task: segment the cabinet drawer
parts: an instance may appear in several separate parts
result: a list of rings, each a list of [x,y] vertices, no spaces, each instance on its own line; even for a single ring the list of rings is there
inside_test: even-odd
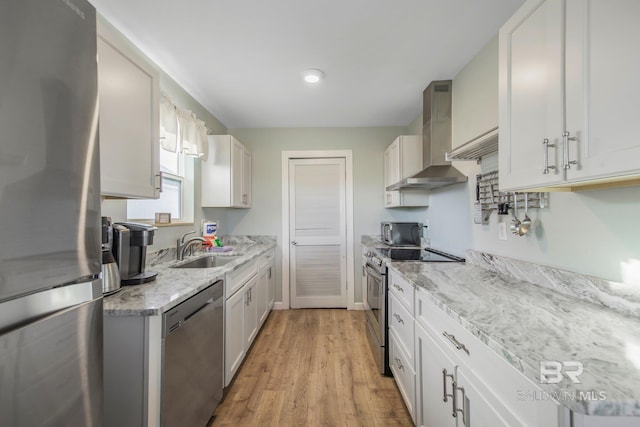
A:
[[[388,323],[389,329],[394,331],[398,339],[398,345],[402,346],[404,351],[408,357],[408,361],[413,368],[414,366],[414,319],[408,312],[404,306],[400,303],[395,295],[390,294],[389,301],[389,310]]]
[[[403,279],[395,272],[389,271],[388,288],[390,293],[396,296],[401,303],[405,306],[411,316],[413,316],[414,310],[414,286],[410,284]]]
[[[444,347],[452,349],[457,359],[456,363],[468,372],[472,372],[482,386],[506,406],[524,425],[557,425],[557,421],[559,406],[551,400],[532,401],[522,397],[543,391],[540,387],[511,365],[489,347],[430,300],[425,290],[418,288],[416,292],[416,305],[415,320]],[[456,340],[468,350],[457,349],[452,340]],[[444,333],[448,334],[452,339],[445,337]]]
[[[271,250],[266,253],[260,256],[258,270],[262,270],[266,268],[269,268],[273,264],[275,256],[275,250]]]
[[[258,264],[257,260],[253,259],[242,264],[232,271],[226,274],[225,287],[225,298],[229,298],[239,289],[252,277],[257,273],[257,268]]]
[[[389,362],[391,369],[398,387],[409,412],[415,424],[416,417],[415,388],[415,371],[409,361],[407,356],[398,343],[398,339],[394,332],[390,332],[389,343],[390,347]]]

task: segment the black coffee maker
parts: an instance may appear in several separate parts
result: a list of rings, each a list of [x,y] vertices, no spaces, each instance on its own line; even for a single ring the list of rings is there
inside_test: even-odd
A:
[[[120,290],[121,284],[119,270],[118,266],[112,252],[113,244],[113,232],[111,218],[102,216],[101,220],[102,238],[102,285],[103,295],[108,295],[116,292]]]
[[[145,271],[147,245],[148,246],[152,245],[154,233],[157,227],[151,225],[136,223],[124,223],[114,223],[113,228],[114,241],[113,248],[113,253],[118,264],[119,268],[121,283],[123,285],[132,285],[150,282],[156,279],[157,272]]]

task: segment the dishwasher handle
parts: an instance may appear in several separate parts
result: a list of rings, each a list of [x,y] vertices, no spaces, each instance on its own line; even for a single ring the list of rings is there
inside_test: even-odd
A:
[[[164,338],[178,329],[193,316],[202,310],[209,304],[223,298],[223,281],[220,280],[166,312],[163,316],[162,324],[163,330],[162,337]]]

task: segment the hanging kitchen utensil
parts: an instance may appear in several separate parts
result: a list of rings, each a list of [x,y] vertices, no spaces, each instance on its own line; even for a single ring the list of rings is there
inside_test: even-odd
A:
[[[517,197],[515,191],[513,194],[513,199],[514,203],[513,212],[514,217],[510,226],[510,229],[513,235],[520,235],[519,232],[521,223],[519,219],[518,220],[517,205]]]
[[[482,222],[482,205],[480,202],[480,175],[476,175],[476,199],[474,205],[474,223],[477,224],[481,224]]]
[[[520,223],[519,235],[521,236],[527,233],[529,230],[531,226],[532,222],[530,218],[528,216],[528,193],[524,193],[524,203],[525,215],[521,224]]]
[[[528,197],[525,192],[525,216],[522,222],[518,219],[517,206],[517,195],[514,191],[513,195],[514,205],[514,218],[510,227],[511,232],[515,235],[519,236],[523,236],[528,232],[531,225],[531,221],[526,212],[528,209]]]

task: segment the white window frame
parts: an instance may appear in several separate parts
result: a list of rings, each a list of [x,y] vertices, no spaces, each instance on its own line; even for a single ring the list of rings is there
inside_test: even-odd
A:
[[[194,207],[195,181],[194,177],[195,161],[195,157],[189,156],[185,153],[177,152],[178,160],[178,175],[164,171],[160,171],[160,179],[167,178],[175,180],[180,182],[180,218],[172,218],[171,224],[156,224],[157,225],[169,226],[173,225],[177,226],[194,223]],[[127,220],[130,221],[155,224],[155,211],[151,218],[133,218],[129,217],[129,211],[127,207]],[[135,203],[139,200],[132,199],[127,201],[127,203]],[[147,202],[153,205],[154,199],[146,199]],[[159,149],[164,151],[164,149],[159,142]]]

